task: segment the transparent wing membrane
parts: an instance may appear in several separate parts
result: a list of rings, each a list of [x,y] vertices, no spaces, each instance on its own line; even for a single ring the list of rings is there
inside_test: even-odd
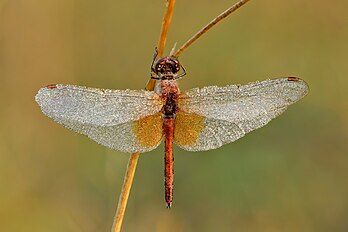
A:
[[[193,114],[202,116],[202,126],[198,128],[200,132],[197,138],[197,144],[186,145],[182,143],[184,134],[180,138],[178,145],[187,150],[195,151],[213,149],[221,146],[226,143],[232,142],[249,132],[265,125],[271,120],[285,111],[287,107],[300,99],[308,93],[308,85],[302,80],[298,78],[279,78],[281,79],[267,80],[263,81],[240,86],[241,85],[232,85],[224,87],[211,86],[198,89],[192,89],[182,95],[179,99],[178,107],[180,111],[186,112],[186,114]],[[180,126],[175,130],[181,130],[180,123],[176,123]]]
[[[35,97],[44,114],[53,119],[57,122],[74,131],[85,135],[100,144],[115,150],[126,152],[134,152],[138,151],[143,152],[151,150],[157,147],[161,141],[162,137],[162,120],[160,111],[162,106],[162,102],[156,93],[148,91],[137,90],[105,90],[74,86],[69,86],[57,85],[53,88],[42,88]]]
[[[75,124],[71,126],[70,122],[63,119],[60,120],[60,124],[62,124],[68,128],[78,133],[85,135],[96,142],[111,149],[119,151],[128,153],[141,152],[145,152],[150,151],[154,149],[161,143],[162,137],[162,122],[160,117],[159,124],[153,126],[152,130],[146,132],[150,134],[138,134],[135,132],[139,132],[136,126],[139,120],[134,122],[129,122],[120,124],[113,126],[99,126],[88,124]],[[144,143],[144,140],[148,142],[148,136],[152,137],[150,143]]]
[[[151,91],[137,90],[107,90],[69,85],[55,85],[55,88],[51,88],[45,87],[39,90],[35,98],[44,114],[53,119],[59,123],[63,122],[73,129],[75,124],[89,124],[97,126],[111,126],[132,121],[137,120],[146,116],[154,114],[160,111],[162,106],[162,102],[157,94]]]
[[[224,87],[212,86],[192,89],[180,95],[178,99],[178,110],[176,114],[174,130],[174,142],[183,149],[191,151],[198,151],[214,149],[243,137],[247,133],[263,126],[286,110],[288,106],[294,103],[307,94],[308,86],[304,81],[298,78],[279,78],[281,79],[268,80],[242,85],[232,85]],[[163,105],[163,100],[160,95],[150,91],[136,90],[106,90],[68,85],[52,85],[41,89],[35,97],[44,114],[61,124],[77,132],[85,135],[97,142],[112,149],[130,153],[138,151],[142,152],[149,151],[157,147],[161,141],[163,136],[162,125],[162,116],[161,109]]]
[[[231,122],[210,118],[203,117],[196,114],[191,114],[183,112],[179,112],[177,115],[175,124],[174,133],[174,141],[177,145],[183,149],[190,151],[202,151],[214,149],[218,148],[227,143],[230,143],[244,136],[245,134],[243,130],[236,124]]]

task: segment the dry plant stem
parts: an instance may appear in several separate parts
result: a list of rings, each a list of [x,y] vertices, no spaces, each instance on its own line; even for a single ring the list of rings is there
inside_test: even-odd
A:
[[[131,154],[128,164],[121,193],[119,200],[115,218],[114,223],[112,228],[112,232],[120,232],[124,216],[129,195],[133,180],[136,168],[140,153],[139,152]],[[157,47],[158,51],[158,55],[159,57],[163,56],[164,50],[165,45],[169,27],[171,21],[174,8],[175,4],[175,0],[168,0],[167,3],[165,14],[162,21],[162,25],[160,37]],[[155,86],[155,80],[150,79],[145,88],[145,89],[149,91],[153,91]]]
[[[214,19],[204,27],[186,42],[186,43],[172,56],[177,57],[188,47],[200,37],[220,21],[228,16],[236,10],[249,1],[250,0],[241,0],[235,4],[222,13]]]
[[[124,179],[124,184],[123,182],[122,191],[119,200],[116,214],[112,230],[112,232],[119,232],[121,229],[122,223],[124,216],[128,199],[133,180],[136,168],[140,153],[138,152],[136,153],[131,154],[128,164]]]
[[[162,26],[160,36],[157,47],[158,51],[158,56],[162,58],[165,46],[169,28],[171,21],[175,4],[176,0],[169,0],[167,3],[165,14],[162,21]]]
[[[158,52],[158,57],[162,57],[164,53],[164,50],[168,33],[169,28],[171,21],[176,0],[168,0],[167,2],[166,9],[162,22],[162,24],[160,36],[157,46]],[[152,79],[150,79],[147,84],[145,89],[148,90],[154,90],[156,80]]]

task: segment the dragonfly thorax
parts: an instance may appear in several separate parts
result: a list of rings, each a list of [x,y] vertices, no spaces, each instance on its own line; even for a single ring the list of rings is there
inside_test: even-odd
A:
[[[166,56],[161,58],[156,61],[154,69],[155,73],[163,79],[173,79],[175,76],[180,70],[181,65],[180,64],[177,58],[173,57]]]

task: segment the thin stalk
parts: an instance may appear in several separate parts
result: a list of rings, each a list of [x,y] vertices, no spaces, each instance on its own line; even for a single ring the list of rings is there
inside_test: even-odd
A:
[[[166,9],[162,22],[162,24],[160,36],[157,46],[158,52],[158,57],[162,57],[164,53],[164,50],[168,33],[169,28],[171,21],[176,0],[168,0],[166,5]],[[150,91],[154,90],[155,86],[156,80],[152,79],[150,79],[147,84],[145,88],[145,89]]]
[[[127,167],[126,173],[124,179],[124,181],[118,203],[116,214],[112,228],[112,232],[120,232],[125,212],[130,191],[134,177],[135,172],[140,153],[139,152],[131,154]],[[172,17],[175,4],[176,0],[167,0],[166,10],[162,22],[161,32],[157,47],[158,51],[158,55],[159,57],[163,56],[165,46],[168,33],[169,26],[171,22]],[[149,91],[153,91],[155,87],[155,80],[150,79],[145,88],[145,89]]]
[[[136,151],[136,153],[131,154],[128,164],[124,179],[124,181],[119,199],[117,210],[113,225],[112,232],[119,232],[121,229],[122,224],[126,208],[129,195],[132,184],[133,181],[136,168],[140,153]]]
[[[249,1],[250,0],[241,0],[235,4],[219,15],[199,31],[184,44],[181,48],[176,51],[176,53],[172,56],[177,57],[187,48],[200,37],[204,34],[215,25],[223,19],[230,15],[232,13],[243,5]]]

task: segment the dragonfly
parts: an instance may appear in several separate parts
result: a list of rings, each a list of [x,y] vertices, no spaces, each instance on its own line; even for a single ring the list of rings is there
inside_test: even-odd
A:
[[[244,85],[212,86],[197,88],[181,92],[176,81],[186,75],[186,71],[177,58],[173,56],[165,56],[158,59],[156,53],[151,66],[151,78],[157,80],[155,91],[137,90],[116,90],[92,88],[72,85],[53,84],[40,89],[35,98],[43,113],[58,123],[76,132],[87,136],[98,143],[114,150],[130,153],[151,151],[157,147],[164,138],[165,148],[165,199],[167,208],[171,207],[173,199],[174,166],[173,143],[186,151],[204,151],[218,148],[225,144],[233,142],[250,132],[265,125],[285,111],[288,106],[298,101],[308,93],[309,89],[305,81],[297,77],[289,77],[265,80]]]

